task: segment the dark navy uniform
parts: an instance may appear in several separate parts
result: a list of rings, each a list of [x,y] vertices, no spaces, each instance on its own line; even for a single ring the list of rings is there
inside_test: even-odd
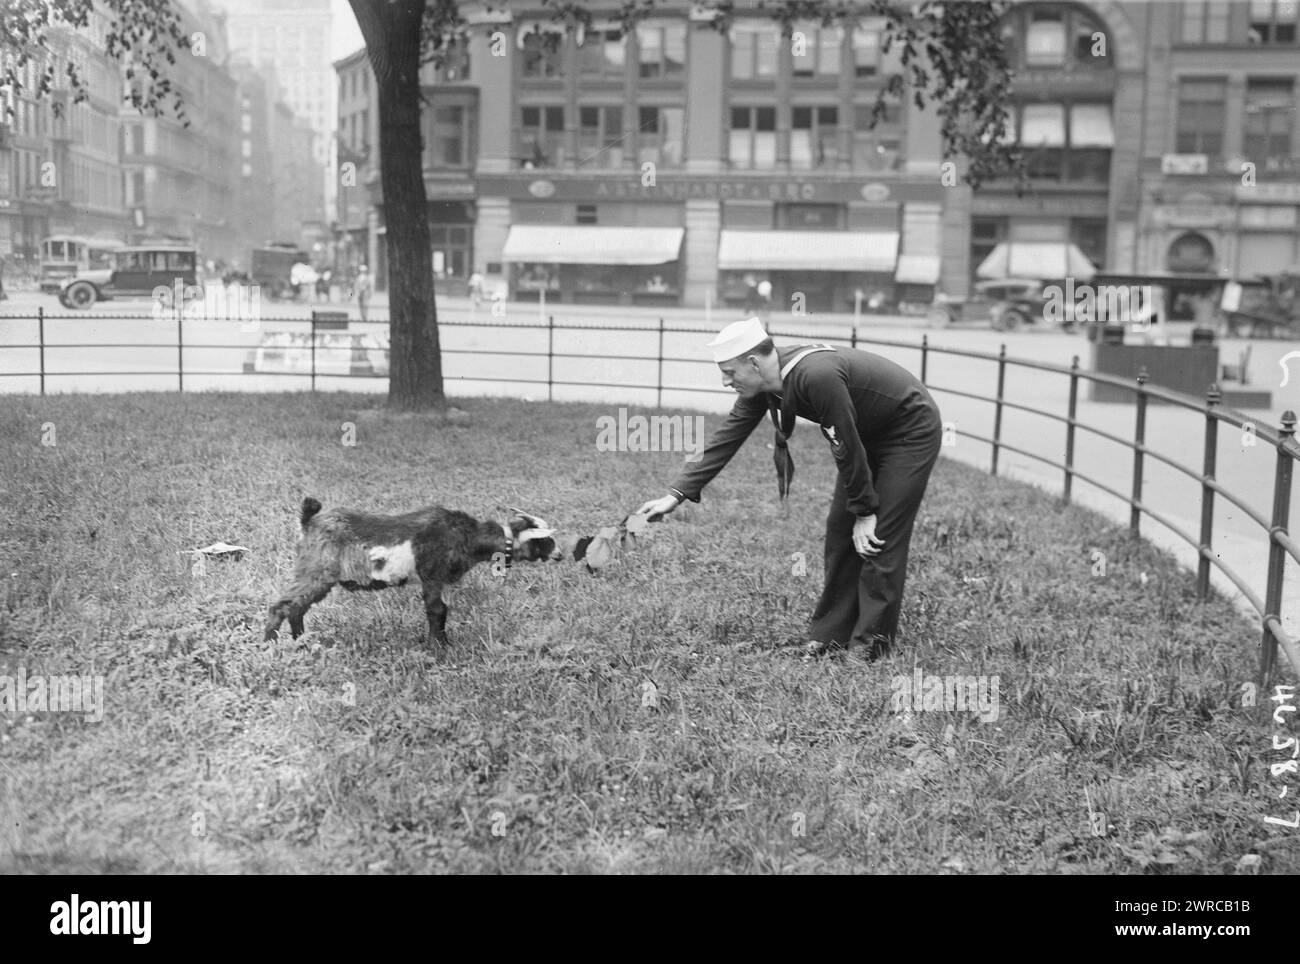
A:
[[[728,462],[754,429],[770,412],[781,433],[790,434],[796,416],[818,423],[840,469],[826,523],[824,589],[810,626],[809,638],[827,644],[873,643],[874,636],[894,637],[897,628],[913,524],[942,442],[942,423],[938,407],[923,384],[904,368],[878,355],[855,349],[803,345],[777,349],[784,391],[739,398],[720,429],[710,439],[699,461],[688,466],[670,488],[685,500],[700,502],[700,492]],[[885,542],[880,554],[865,559],[855,551],[851,535],[857,516],[877,515],[876,536]]]

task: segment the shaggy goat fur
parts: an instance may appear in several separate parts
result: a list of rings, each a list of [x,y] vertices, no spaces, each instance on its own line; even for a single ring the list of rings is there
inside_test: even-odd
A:
[[[301,507],[302,532],[291,585],[269,609],[264,638],[274,640],[283,621],[288,619],[293,638],[303,634],[303,614],[337,585],[349,590],[371,590],[403,585],[414,575],[421,581],[431,640],[444,645],[448,643],[445,627],[448,610],[444,591],[476,564],[496,560],[508,565],[511,561],[558,560],[563,556],[544,520],[518,511],[511,521],[509,541],[502,525],[493,521],[478,521],[468,514],[435,506],[392,517],[342,508],[321,511],[321,502],[307,497]]]

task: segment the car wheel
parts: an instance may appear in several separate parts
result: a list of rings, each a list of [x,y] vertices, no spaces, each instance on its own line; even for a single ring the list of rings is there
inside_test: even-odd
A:
[[[70,285],[63,294],[64,303],[69,307],[81,310],[89,309],[97,299],[97,292],[93,284],[83,281]]]
[[[1019,309],[1008,309],[1001,314],[1000,318],[1001,324],[998,326],[1000,330],[1005,330],[1014,331],[1028,324],[1030,319]]]
[[[927,322],[929,326],[936,327],[946,327],[953,323],[953,317],[949,310],[945,307],[937,306],[932,306],[927,313]]]

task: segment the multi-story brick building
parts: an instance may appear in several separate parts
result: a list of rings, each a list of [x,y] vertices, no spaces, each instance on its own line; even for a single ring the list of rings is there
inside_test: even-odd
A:
[[[1203,271],[1240,276],[1274,272],[1300,264],[1300,120],[1297,116],[1300,84],[1300,5],[1293,0],[1198,3],[1134,5],[1134,15],[1145,19],[1150,42],[1146,55],[1145,107],[1135,265],[1142,270]]]
[[[28,64],[22,93],[7,92],[3,101],[15,108],[12,117],[0,116],[0,255],[34,267],[42,239],[51,234],[71,234],[120,238],[128,225],[119,170],[119,102],[121,91],[119,66],[105,54],[106,18],[100,10],[91,10],[88,27],[78,31],[59,23],[48,30],[46,49]],[[64,71],[70,62],[85,82],[87,99],[74,104]],[[36,97],[37,78],[47,65],[54,67],[55,89],[49,96]]]
[[[192,241],[206,260],[232,260],[239,249],[234,218],[239,194],[239,161],[240,134],[238,82],[226,67],[229,56],[220,19],[202,0],[191,0],[180,8],[183,30],[187,36],[200,35],[201,43],[189,54],[177,56],[166,72],[172,87],[180,96],[188,126],[171,110],[170,99],[159,116],[126,108],[122,112],[122,168],[127,206],[132,216],[132,234],[174,236]]]
[[[437,274],[444,283],[477,270],[504,273],[515,297],[576,301],[701,304],[740,300],[748,283],[767,278],[778,306],[849,310],[859,292],[921,303],[937,288],[962,297],[977,276],[1082,274],[1087,270],[1244,272],[1296,261],[1297,141],[1295,78],[1299,66],[1295,0],[1153,3],[1016,3],[1001,28],[1015,72],[1009,137],[1026,148],[1031,190],[1018,197],[1008,179],[972,190],[944,175],[937,117],[904,96],[873,129],[869,113],[884,77],[899,65],[882,51],[882,23],[866,19],[841,30],[804,22],[785,40],[771,20],[740,7],[731,31],[717,32],[705,8],[666,3],[628,35],[600,18],[584,36],[546,33],[557,29],[542,8],[472,14],[466,59],[448,76],[426,76],[425,176]],[[370,261],[382,267],[382,199],[376,174],[377,102],[361,53],[335,64],[348,105],[340,138],[352,144],[363,129],[369,154]],[[1241,184],[1244,156],[1255,157],[1255,184]]]

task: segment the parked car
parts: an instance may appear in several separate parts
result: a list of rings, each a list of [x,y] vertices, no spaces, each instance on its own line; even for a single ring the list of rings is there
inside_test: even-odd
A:
[[[151,297],[157,287],[172,288],[177,282],[184,287],[198,285],[198,259],[195,247],[176,244],[125,246],[113,253],[112,268],[97,268],[79,272],[62,282],[58,296],[62,306],[73,309],[88,309],[96,302],[118,297]]]
[[[994,330],[1014,330],[1026,326],[1043,324],[1047,299],[1044,293],[1045,281],[1021,278],[1004,278],[976,282],[971,298],[963,300],[937,295],[926,316],[931,324],[943,326],[961,321],[977,321],[988,320]]]

